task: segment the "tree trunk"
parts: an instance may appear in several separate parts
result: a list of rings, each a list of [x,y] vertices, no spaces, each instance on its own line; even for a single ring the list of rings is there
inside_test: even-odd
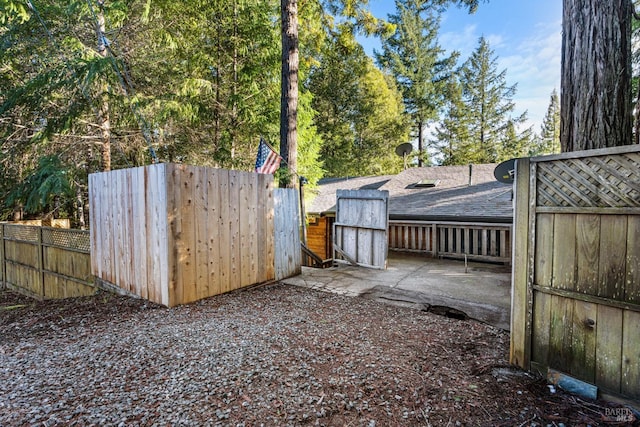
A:
[[[296,188],[297,158],[297,117],[298,95],[298,70],[299,66],[297,0],[281,0],[282,38],[281,98],[280,131],[280,154],[288,168],[288,173],[280,178],[280,187]]]
[[[631,0],[609,0],[605,1],[583,0],[563,0],[563,27],[561,80],[561,127],[560,134],[562,152],[601,148],[632,144],[631,59],[631,30],[632,4]]]
[[[108,89],[106,83],[102,83],[99,89],[100,91],[99,96],[101,100],[98,113],[98,124],[100,128],[102,145],[102,167],[103,171],[111,171],[111,150],[110,127],[110,120],[109,105],[107,95]],[[106,30],[103,6],[103,2],[98,2],[98,7],[96,30],[97,40],[97,52],[101,57],[106,58],[108,54],[105,42],[105,36]]]
[[[418,119],[418,124],[417,122],[418,128],[418,167],[423,167],[423,154],[424,150],[423,143],[424,138],[423,133],[423,128],[424,124],[422,120],[423,119]]]
[[[82,195],[82,190],[78,186],[76,193],[76,206],[77,224],[78,228],[82,230],[86,229],[86,225],[84,215],[84,201]]]
[[[235,158],[235,150],[237,143],[238,115],[238,101],[237,97],[239,84],[238,71],[239,54],[238,49],[238,7],[237,2],[234,1],[233,6],[233,36],[232,40],[233,46],[232,71],[232,96],[231,125],[229,130],[231,138],[230,155],[233,165]]]

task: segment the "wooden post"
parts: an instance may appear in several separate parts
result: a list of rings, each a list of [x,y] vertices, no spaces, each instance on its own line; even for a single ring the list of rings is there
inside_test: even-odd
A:
[[[438,257],[439,243],[438,232],[438,228],[436,223],[434,223],[433,222],[431,231],[432,251],[432,255],[433,259]]]
[[[6,289],[6,266],[5,254],[4,231],[4,225],[0,223],[0,289]]]
[[[304,192],[303,187],[307,180],[303,177],[300,177],[299,182],[299,191],[301,220],[302,234],[302,243],[307,246],[307,238],[306,219],[306,215],[304,203]]]
[[[530,165],[529,158],[523,158],[516,161],[515,200],[512,265],[513,265],[512,286],[510,358],[510,363],[529,370],[530,358],[530,326],[528,322],[530,318],[528,311],[530,303],[528,286],[529,272],[529,251]]]
[[[43,227],[37,227],[37,238],[38,264],[37,268],[38,272],[37,278],[38,276],[40,283],[39,289],[41,289],[41,296],[43,300],[45,297],[45,277],[44,264],[43,241],[42,237]]]

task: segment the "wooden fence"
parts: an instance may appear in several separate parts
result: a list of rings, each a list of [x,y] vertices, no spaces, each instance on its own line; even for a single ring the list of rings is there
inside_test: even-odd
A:
[[[640,400],[640,146],[631,146],[517,160],[511,346],[511,362],[525,368],[545,372],[550,367],[597,386],[603,393],[618,395],[635,400]]]
[[[279,280],[296,275],[300,274],[302,269],[302,261],[301,242],[299,228],[300,221],[299,208],[299,192],[294,189],[286,189],[278,188],[274,190],[274,221],[275,243],[275,279]]]
[[[337,190],[336,197],[336,220],[333,226],[333,238],[334,260],[373,268],[386,269],[388,250],[387,236],[388,224],[388,201],[389,195],[387,191],[369,190]]]
[[[90,266],[89,235],[87,231],[10,224],[0,224],[0,281],[6,288],[18,291],[39,299],[49,299],[86,296],[94,293],[95,289]]]
[[[236,171],[174,164],[159,164],[150,166],[93,174],[89,178],[92,266],[92,272],[100,280],[125,291],[168,306],[182,304],[254,284],[294,275],[300,271],[299,239],[291,256],[287,251],[294,243],[279,241],[278,250],[285,251],[276,255],[275,233],[283,239],[292,239],[299,226],[295,217],[284,218],[279,229],[275,230],[273,176]],[[277,195],[289,207],[281,207],[284,215],[293,215],[297,210],[297,198]],[[278,273],[276,277],[276,258],[285,262],[278,265]]]
[[[441,256],[445,257],[495,262],[511,263],[511,224],[481,223],[451,222],[403,221],[389,220],[389,249],[403,251],[426,253],[436,257]]]

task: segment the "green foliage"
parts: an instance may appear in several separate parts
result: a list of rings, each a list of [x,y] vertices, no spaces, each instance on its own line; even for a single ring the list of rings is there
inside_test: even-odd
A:
[[[437,34],[439,27],[439,14],[425,2],[421,0],[402,0],[395,3],[399,14],[390,16],[390,22],[396,25],[396,30],[393,35],[382,40],[382,54],[376,54],[378,63],[394,77],[401,91],[407,112],[418,121],[423,123],[436,117],[444,100],[446,85],[455,64],[457,54],[445,56],[445,52],[437,42]]]
[[[423,150],[423,129],[428,123],[437,118],[445,102],[446,91],[458,54],[447,55],[437,42],[440,16],[438,11],[431,2],[420,0],[396,0],[396,6],[398,13],[389,17],[390,22],[396,26],[396,30],[390,37],[382,39],[382,53],[376,53],[377,61],[383,69],[394,77],[402,94],[405,109],[411,118],[414,134],[418,139],[419,152]]]
[[[321,136],[319,135],[315,121],[316,112],[312,108],[312,99],[313,95],[307,91],[303,91],[300,95],[299,101],[298,118],[298,136],[299,140],[298,147],[298,175],[303,176],[308,180],[308,186],[313,189],[324,174],[323,163],[320,157],[322,142]]]
[[[101,169],[105,129],[101,127],[101,111],[108,111],[112,169],[149,163],[149,142],[161,160],[252,170],[260,134],[270,141],[279,140],[280,84],[280,2],[273,0],[214,1],[196,0],[187,2],[138,0],[101,2],[76,0],[32,2],[37,10],[18,0],[0,0],[0,197],[3,202],[0,217],[7,218],[14,209],[26,209],[35,215],[69,207],[79,193],[86,198],[88,174]],[[356,41],[355,34],[364,33],[394,38],[398,34],[409,34],[424,23],[409,13],[391,23],[377,19],[369,12],[367,0],[319,0],[299,3],[300,29],[300,89],[298,117],[298,171],[314,185],[324,175],[373,175],[399,172],[403,160],[394,154],[394,147],[409,140],[410,123],[405,113],[400,89],[420,101],[406,103],[408,111],[420,118],[433,119],[442,108],[443,84],[451,64],[436,43],[438,9],[453,4],[474,10],[479,0],[434,0],[428,3],[401,2],[426,9],[422,18],[432,27],[423,40],[395,57],[399,65],[411,67],[401,56],[411,51],[412,60],[424,60],[424,68],[409,79],[395,79],[377,69]],[[97,16],[105,19],[107,52],[98,49]]]
[[[50,212],[57,209],[64,203],[72,200],[74,193],[68,169],[62,165],[60,158],[56,156],[46,156],[39,159],[37,166],[31,173],[29,173],[21,183],[13,188],[6,198],[4,208],[12,210],[22,207],[28,213]]]
[[[356,176],[392,173],[400,170],[402,162],[394,153],[394,148],[407,140],[408,127],[404,117],[400,97],[392,81],[386,78],[373,64],[359,45],[352,43],[349,37],[341,34],[328,40],[320,61],[320,65],[312,70],[308,84],[310,91],[314,93],[313,106],[318,113],[316,124],[324,142],[321,151],[327,176]]]
[[[0,0],[0,24],[6,24],[14,20],[16,20],[21,23],[26,22],[29,18],[29,13],[26,5],[23,1],[5,0]]]
[[[450,104],[444,119],[437,127],[435,143],[439,146],[446,164],[486,163],[497,162],[529,153],[532,142],[532,133],[529,128],[518,135],[517,129],[526,119],[526,112],[519,116],[513,117],[515,105],[513,99],[517,86],[506,86],[506,70],[497,72],[497,59],[484,38],[480,38],[478,47],[459,70],[459,86],[450,90]]]
[[[278,134],[279,66],[280,57],[278,21],[273,20],[277,15],[277,5],[274,1],[220,2],[182,2],[163,1],[152,4],[142,26],[132,37],[132,47],[136,49],[136,55],[131,57],[130,67],[133,79],[138,85],[138,91],[147,95],[141,102],[144,112],[158,136],[160,159],[248,170],[252,168],[258,139],[261,134],[273,141]],[[147,69],[153,69],[155,74],[146,73]]]
[[[534,155],[549,154],[560,153],[560,101],[556,90],[554,89],[550,96],[550,102],[541,127],[541,131],[538,143],[533,149],[531,154]]]

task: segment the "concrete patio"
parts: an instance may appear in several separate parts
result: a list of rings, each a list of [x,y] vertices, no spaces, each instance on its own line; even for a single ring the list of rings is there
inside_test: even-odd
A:
[[[510,326],[511,282],[511,270],[509,266],[470,262],[465,266],[464,261],[443,259],[434,259],[424,255],[390,252],[386,270],[371,269],[344,264],[325,269],[303,267],[302,274],[282,281],[284,283],[356,297],[364,297],[459,318],[471,318],[508,331]]]

